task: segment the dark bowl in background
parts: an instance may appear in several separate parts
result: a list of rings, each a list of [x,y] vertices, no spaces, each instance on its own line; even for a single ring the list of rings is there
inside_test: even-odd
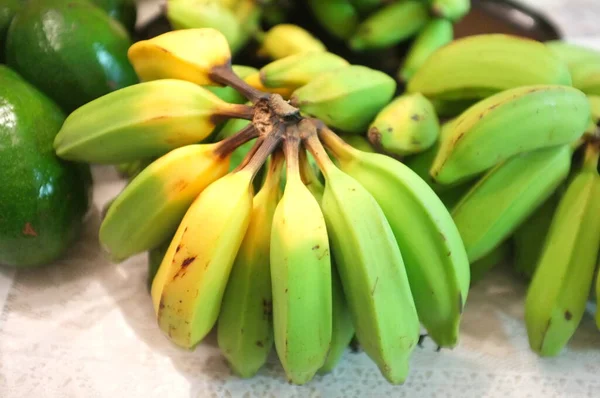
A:
[[[515,2],[507,0],[472,0],[471,12],[455,25],[455,38],[486,33],[503,33],[517,35],[541,41],[561,39],[561,34],[554,24],[543,16],[530,8]],[[343,42],[332,37],[315,21],[304,0],[279,0],[284,2],[289,9],[289,23],[293,23],[308,29],[325,44],[329,51],[338,54],[354,64],[360,64],[383,71],[394,77],[409,47],[409,41],[387,49],[360,53],[353,52]],[[136,36],[137,40],[147,39],[171,30],[169,23],[164,15],[160,15],[138,30]],[[233,63],[255,66],[259,68],[270,61],[256,56],[257,42],[251,42],[234,58]]]

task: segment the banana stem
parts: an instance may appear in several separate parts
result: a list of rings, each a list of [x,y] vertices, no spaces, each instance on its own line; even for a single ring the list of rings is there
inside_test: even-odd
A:
[[[248,125],[233,135],[219,142],[219,143],[214,152],[219,157],[223,158],[231,154],[235,149],[249,141],[260,136],[258,131],[253,124],[248,124]]]
[[[286,135],[283,146],[285,157],[286,162],[287,178],[288,181],[297,180],[301,181],[299,162],[300,139],[297,133],[297,126],[290,126],[286,131]]]
[[[218,119],[225,118],[227,119],[232,118],[236,118],[248,120],[252,120],[254,116],[255,112],[254,107],[243,104],[227,104],[227,107],[222,108],[215,112],[216,113],[212,116]]]
[[[329,171],[336,168],[331,159],[330,159],[316,133],[309,135],[303,139],[306,146],[312,154],[317,162],[318,165],[322,172],[325,176],[326,179],[329,175]]]
[[[339,159],[352,157],[352,152],[356,150],[349,145],[334,132],[321,122],[320,121],[317,130],[319,138],[323,141],[324,145],[332,152],[335,158]]]
[[[270,158],[270,162],[268,170],[262,188],[272,190],[274,187],[277,191],[279,188],[284,161],[284,155],[282,149],[277,149]]]
[[[261,100],[269,97],[269,94],[261,91],[251,86],[236,75],[229,64],[227,65],[221,65],[212,68],[209,74],[210,79],[216,82],[233,88],[254,104]]]
[[[281,143],[283,130],[281,129],[277,129],[256,144],[251,150],[240,167],[240,169],[251,170],[254,178],[258,172],[270,155]]]
[[[600,143],[596,142],[590,142],[586,145],[583,163],[583,169],[590,171],[597,172],[598,168],[598,164],[600,157]]]

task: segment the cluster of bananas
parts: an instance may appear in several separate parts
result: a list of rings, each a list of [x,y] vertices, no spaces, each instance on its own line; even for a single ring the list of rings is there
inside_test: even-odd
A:
[[[68,160],[115,164],[159,157],[135,176],[109,207],[100,230],[100,241],[117,261],[150,249],[152,262],[160,263],[150,289],[159,326],[173,343],[184,348],[194,348],[216,324],[219,345],[235,372],[248,378],[263,366],[273,345],[290,380],[301,385],[318,373],[333,369],[354,335],[390,383],[402,383],[408,374],[409,359],[420,338],[420,324],[440,347],[453,347],[458,341],[459,325],[469,288],[469,264],[460,236],[448,210],[428,184],[406,166],[391,157],[354,148],[338,136],[331,128],[354,134],[363,133],[375,117],[391,100],[397,87],[393,79],[383,73],[345,61],[324,51],[291,56],[271,63],[258,72],[266,83],[290,91],[290,100],[251,87],[239,75],[248,69],[231,65],[227,39],[213,28],[172,31],[130,47],[129,58],[143,83],[119,90],[82,106],[69,116],[55,140],[56,153]],[[237,96],[240,103],[222,101]],[[369,147],[364,137],[359,145]]]
[[[393,101],[376,117],[368,132],[369,139],[379,150],[402,158],[407,165],[429,183],[449,209],[463,241],[471,267],[472,281],[481,278],[487,270],[509,255],[514,245],[516,269],[532,278],[525,306],[525,317],[531,348],[542,355],[557,355],[567,343],[582,318],[594,275],[600,242],[600,180],[598,173],[600,102],[600,53],[561,42],[542,43],[504,35],[481,35],[457,40],[433,53],[409,81],[406,94]],[[443,115],[446,120],[441,126],[437,115]]]

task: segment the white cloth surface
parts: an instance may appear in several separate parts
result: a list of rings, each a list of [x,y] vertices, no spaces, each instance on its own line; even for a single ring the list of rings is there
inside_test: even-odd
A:
[[[600,333],[596,330],[591,314],[586,316],[568,347],[558,358],[540,359],[529,350],[523,319],[523,301],[526,285],[505,266],[495,270],[471,290],[461,329],[461,340],[458,348],[436,352],[430,340],[415,351],[408,380],[403,386],[390,386],[364,353],[347,353],[334,373],[317,377],[306,386],[292,386],[286,382],[282,369],[274,357],[256,377],[248,380],[239,379],[231,373],[219,352],[213,334],[192,352],[174,347],[161,333],[156,325],[146,284],[146,256],[141,254],[120,264],[112,264],[98,245],[99,212],[103,205],[120,191],[124,184],[110,167],[95,167],[94,171],[95,185],[94,197],[95,209],[87,223],[84,235],[65,258],[48,267],[30,271],[0,270],[0,398],[89,397],[383,397],[596,397],[600,396]],[[593,0],[527,0],[555,19],[568,36],[581,38],[580,42],[600,48],[600,41],[591,36],[600,36],[600,2]],[[156,0],[142,1],[142,20],[156,9]]]

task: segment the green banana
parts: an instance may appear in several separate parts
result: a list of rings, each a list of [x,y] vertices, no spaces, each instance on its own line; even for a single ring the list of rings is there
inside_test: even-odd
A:
[[[452,211],[452,215],[461,235],[470,261],[474,262],[486,255],[512,234],[521,223],[539,207],[552,194],[568,175],[571,163],[571,148],[567,145],[563,145],[530,152],[511,158],[492,169],[477,182]]]
[[[290,24],[280,24],[272,27],[265,33],[258,54],[275,60],[287,57],[294,54],[321,51],[327,51],[326,47],[321,41],[314,37],[311,33],[296,25]]]
[[[296,137],[289,137],[284,143],[287,166],[286,184],[283,196],[276,209],[273,219],[271,239],[271,272],[273,299],[273,319],[276,351],[288,378],[295,384],[303,384],[309,381],[325,362],[332,338],[332,295],[331,266],[328,236],[324,218],[316,200],[303,183],[300,176],[298,158],[298,141]]]
[[[350,0],[350,1],[356,8],[361,14],[366,14],[370,12],[384,4],[386,0]]]
[[[452,130],[440,149],[430,171],[432,178],[442,184],[450,184],[472,177],[517,154],[541,148],[571,143],[579,138],[587,128],[590,116],[590,105],[585,95],[579,90],[564,86],[542,86],[521,87],[504,91],[479,102],[468,109],[452,123]]]
[[[445,100],[433,98],[429,98],[435,110],[437,115],[441,118],[453,118],[459,115],[478,101],[478,99],[471,99],[449,100]]]
[[[521,86],[544,84],[571,85],[571,78],[567,65],[558,58],[542,43],[520,37],[501,34],[485,34],[458,39],[434,52],[417,71],[407,84],[407,92],[419,92],[431,99],[453,100],[483,98],[500,91]]]
[[[549,49],[559,58],[565,62],[568,66],[572,77],[572,82],[573,86],[581,90],[587,94],[596,95],[600,95],[600,52],[592,49],[568,43],[557,41],[545,43]]]
[[[388,5],[368,16],[367,19],[360,24],[355,34],[350,38],[349,43],[350,47],[354,50],[360,51],[368,49],[383,48],[389,47],[397,44],[411,37],[424,27],[430,18],[427,3],[417,0],[405,0]]]
[[[341,169],[359,182],[376,200],[388,221],[403,258],[413,297],[420,320],[434,341],[441,346],[453,347],[457,343],[460,318],[468,294],[469,280],[469,265],[460,235],[447,209],[428,185],[405,165],[387,156],[359,151],[350,147],[328,130],[323,130],[321,136],[328,148],[338,160]]]
[[[339,135],[345,142],[356,149],[367,152],[375,152],[375,150],[369,141],[365,137],[361,135],[349,134]]]
[[[177,30],[196,28],[212,28],[217,30],[225,36],[230,47],[234,52],[239,47],[243,37],[241,24],[233,12],[216,1],[206,0],[167,0],[166,9],[166,16],[173,28]]]
[[[280,88],[282,87],[295,89],[305,85],[323,73],[336,70],[350,65],[347,61],[340,57],[332,53],[324,51],[313,52],[296,54],[274,61],[261,68],[260,73],[260,80],[265,87]]]
[[[207,90],[193,83],[180,80],[166,79],[152,81],[131,86],[115,91],[86,104],[69,115],[55,139],[54,147],[58,156],[68,160],[95,163],[107,163],[112,164],[132,161],[161,155],[172,149],[201,141],[210,135],[221,117],[234,116],[241,117],[240,112],[250,112],[251,108],[244,105],[226,103]]]
[[[331,246],[358,339],[365,351],[375,362],[387,380],[395,384],[402,383],[407,376],[409,358],[417,343],[419,335],[419,321],[402,258],[391,228],[375,199],[360,183],[336,167],[328,157],[316,136],[312,136],[307,143],[325,176],[326,184],[321,205],[330,234]]]
[[[395,81],[385,73],[359,65],[350,65],[337,70],[322,74],[305,85],[294,91],[290,100],[291,104],[299,108],[304,113],[319,118],[329,126],[350,133],[365,133],[369,124],[376,115],[393,97],[396,87]]]
[[[470,267],[471,279],[471,285],[481,280],[491,269],[509,258],[511,251],[511,246],[509,241],[505,241],[485,256],[476,261],[471,263]]]
[[[172,151],[155,161],[146,168],[126,186],[109,208],[100,228],[99,236],[101,244],[109,251],[114,261],[120,261],[132,255],[158,246],[174,233],[189,206],[198,195],[210,184],[227,173],[229,166],[229,155],[220,152],[221,144],[188,145]]]
[[[368,134],[369,140],[374,147],[387,154],[402,156],[423,152],[435,144],[438,138],[440,130],[439,122],[433,106],[428,99],[418,94],[406,94],[398,97],[381,110],[369,127]]]
[[[414,41],[411,45],[401,68],[398,73],[399,80],[406,82],[409,81],[416,72],[435,51],[440,48],[451,42],[453,38],[453,25],[448,19],[435,18],[428,22],[419,33]]]
[[[598,173],[598,159],[600,150],[596,142],[587,145],[583,167],[569,184],[564,195],[560,200],[555,214],[537,267],[528,290],[525,305],[525,320],[530,346],[534,351],[543,356],[556,356],[571,338],[583,316],[593,280],[600,243],[600,177]]]
[[[231,87],[227,86],[223,87],[215,86],[203,86],[208,90],[225,102],[235,104],[243,104],[247,102],[247,99],[235,89]],[[259,71],[252,67],[240,65],[233,65],[232,68],[235,74],[242,79],[244,79],[249,76]]]
[[[325,1],[319,0],[308,0],[308,5],[315,17],[322,27],[326,30],[333,36],[339,39],[348,39],[354,32],[358,26],[360,17],[356,9],[350,0],[329,0]]]
[[[439,17],[447,19],[453,21],[457,21],[464,17],[470,10],[471,4],[471,0],[431,0],[431,6],[433,14]]]
[[[230,119],[222,127],[217,135],[215,141],[221,141],[234,135],[243,129],[250,126],[250,121],[241,119]],[[242,164],[243,161],[252,148],[255,143],[255,140],[251,140],[238,147],[230,154],[229,171],[232,171]]]
[[[276,207],[280,197],[280,179],[284,158],[277,156],[271,163],[263,186],[254,198],[250,223],[234,262],[223,298],[217,329],[218,345],[234,371],[242,377],[251,377],[264,365],[273,345],[272,297],[271,286],[270,253],[271,226]]]
[[[553,216],[556,210],[560,196],[556,192],[548,199],[517,229],[513,235],[514,250],[515,250],[514,263],[515,271],[528,279],[532,278],[540,258],[546,237],[551,225]]]

